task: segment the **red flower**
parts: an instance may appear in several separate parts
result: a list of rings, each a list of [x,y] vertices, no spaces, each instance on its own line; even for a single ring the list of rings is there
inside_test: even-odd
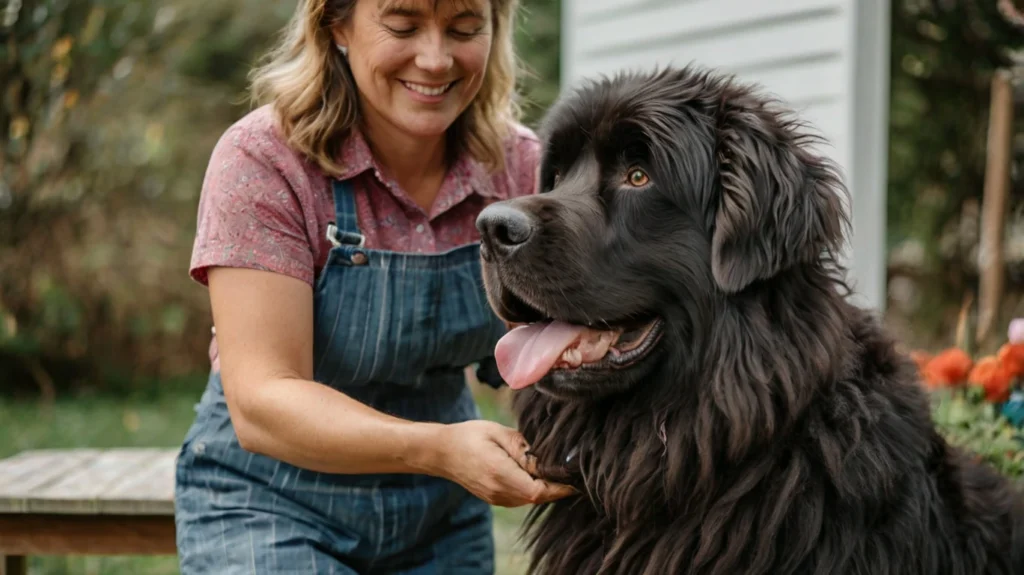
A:
[[[1024,343],[1005,343],[998,351],[997,357],[1000,361],[1010,373],[1013,379],[1024,374]]]
[[[1009,397],[1011,384],[1013,380],[1013,376],[1008,366],[995,356],[986,356],[978,361],[968,376],[968,382],[972,385],[980,386],[984,389],[986,400],[993,402],[999,402],[1006,401]]]
[[[950,348],[935,356],[925,364],[922,370],[922,375],[928,387],[933,389],[944,387],[956,387],[964,384],[973,366],[973,362],[969,355],[960,348]]]

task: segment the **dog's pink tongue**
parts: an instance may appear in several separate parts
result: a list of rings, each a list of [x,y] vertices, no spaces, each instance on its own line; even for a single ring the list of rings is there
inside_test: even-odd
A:
[[[495,359],[500,374],[512,389],[521,389],[533,384],[542,378],[562,355],[566,348],[576,340],[587,327],[557,321],[546,323],[538,323],[520,326],[513,329],[500,339],[495,348]]]

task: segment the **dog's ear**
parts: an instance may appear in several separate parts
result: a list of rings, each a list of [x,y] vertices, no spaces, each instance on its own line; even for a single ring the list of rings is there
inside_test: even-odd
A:
[[[721,195],[712,240],[712,270],[715,281],[726,292],[735,293],[757,280],[769,278],[794,265],[819,258],[824,251],[838,252],[844,240],[844,224],[848,223],[843,204],[846,192],[835,165],[826,157],[816,155],[806,144],[814,141],[813,135],[798,130],[798,123],[780,113],[769,109],[748,94],[725,102],[719,112],[717,153]]]

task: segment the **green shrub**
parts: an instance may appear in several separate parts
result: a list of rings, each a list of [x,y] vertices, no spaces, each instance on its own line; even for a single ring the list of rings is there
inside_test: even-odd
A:
[[[933,417],[938,428],[950,442],[974,452],[983,460],[991,464],[1002,473],[1024,481],[1024,445],[1020,429],[1012,424],[1001,412],[1000,405],[984,400],[982,391],[975,387],[956,389],[941,389],[933,392]]]

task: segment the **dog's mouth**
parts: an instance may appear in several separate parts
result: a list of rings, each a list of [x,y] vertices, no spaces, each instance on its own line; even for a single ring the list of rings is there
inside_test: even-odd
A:
[[[602,322],[602,327],[579,324],[546,317],[536,309],[532,309],[541,319],[517,325],[498,341],[495,350],[495,359],[501,376],[512,389],[521,389],[537,383],[552,371],[570,372],[582,370],[607,371],[624,369],[634,365],[650,354],[663,334],[663,320],[657,316],[613,322]]]

